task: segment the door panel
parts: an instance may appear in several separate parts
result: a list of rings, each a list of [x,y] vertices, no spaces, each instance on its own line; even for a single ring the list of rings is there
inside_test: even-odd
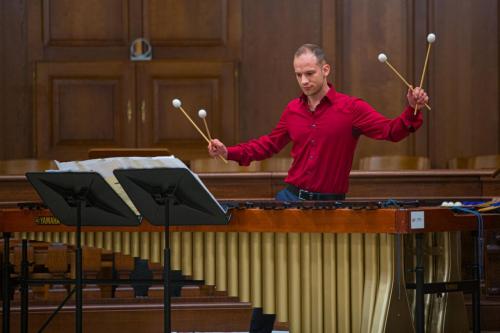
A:
[[[114,131],[118,127],[115,121],[120,120],[113,117],[113,105],[116,104],[116,97],[117,79],[74,79],[56,78],[52,80],[53,120],[53,130],[54,142],[58,144],[73,144],[82,140],[86,141],[90,140],[105,141],[112,142],[115,134]]]
[[[35,60],[42,60],[46,61],[76,59],[107,59],[128,58],[130,41],[142,36],[141,25],[141,0],[112,0],[102,1],[98,0],[76,1],[55,0],[27,1],[29,27],[28,31],[30,59]]]
[[[236,131],[237,125],[236,95],[235,82],[235,66],[231,63],[209,62],[154,62],[145,64],[140,64],[138,70],[138,100],[141,105],[145,105],[147,117],[141,117],[138,127],[139,146],[146,147],[167,147],[175,154],[180,155],[184,159],[190,159],[194,157],[206,156],[206,142],[180,110],[173,108],[172,99],[177,98],[181,100],[183,108],[202,131],[206,134],[203,122],[198,117],[198,110],[204,108],[208,114],[206,119],[211,135],[218,138],[229,144],[235,142],[237,135]]]
[[[126,3],[121,0],[109,0],[105,1],[95,0],[89,0],[82,2],[74,1],[52,0],[43,2],[44,26],[43,34],[45,45],[68,45],[66,46],[83,45],[107,44],[118,45],[127,43],[128,37],[128,9]]]
[[[239,58],[241,37],[241,0],[144,0],[143,17],[143,27],[144,37],[152,42],[155,58],[206,58],[232,59]]]
[[[227,38],[227,1],[223,0],[150,0],[146,2],[147,15],[145,22],[148,29],[151,40],[160,45],[167,44],[193,46],[198,45],[224,45]]]
[[[38,157],[60,159],[77,159],[86,158],[88,149],[96,147],[134,147],[136,138],[135,125],[135,113],[133,108],[135,104],[134,87],[134,74],[133,65],[122,63],[39,63],[37,66],[36,99],[36,148]]]

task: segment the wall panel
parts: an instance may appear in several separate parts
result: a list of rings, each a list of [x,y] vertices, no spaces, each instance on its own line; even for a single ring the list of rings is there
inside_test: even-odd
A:
[[[31,87],[33,74],[31,65],[27,60],[26,35],[26,19],[24,15],[26,8],[26,1],[16,1],[0,0],[0,60],[0,131],[0,158],[20,158],[32,156],[32,92]]]
[[[157,45],[165,44],[193,46],[200,45],[224,45],[227,40],[227,1],[221,0],[208,0],[201,2],[194,0],[174,0],[160,1],[148,0],[148,5],[145,9],[147,13],[144,27],[149,33],[151,40]]]
[[[245,140],[268,133],[277,122],[286,104],[300,93],[294,74],[292,65],[294,53],[299,46],[305,43],[322,43],[327,45],[334,44],[334,40],[322,41],[322,23],[328,26],[336,21],[334,17],[329,17],[333,22],[323,22],[322,7],[322,1],[318,0],[256,0],[254,1],[245,1],[243,5],[243,36],[241,74],[241,114],[240,119],[241,139]]]
[[[127,45],[130,26],[127,1],[117,0],[99,1],[101,0],[88,0],[84,2],[55,0],[44,0],[43,5],[43,38],[45,46],[72,46],[111,45]]]
[[[435,1],[430,9],[430,17],[438,37],[432,58],[430,78],[434,109],[429,118],[429,154],[436,166],[446,166],[446,162],[453,157],[500,153],[499,100],[498,92],[499,88],[498,77],[499,73],[498,32],[498,1],[486,0],[475,1],[459,0],[457,1]]]
[[[126,63],[41,63],[37,64],[36,99],[36,143],[37,157],[65,160],[70,159],[81,159],[86,157],[88,149],[103,147],[134,147],[136,139],[135,124],[136,115],[134,111],[135,99],[133,66]]]
[[[380,2],[375,2],[367,0],[354,0],[352,1],[342,1],[342,33],[339,48],[342,60],[340,65],[342,72],[342,79],[341,86],[343,92],[359,97],[365,100],[384,116],[392,118],[398,116],[403,110],[406,105],[406,87],[386,65],[379,62],[377,58],[378,54],[382,52],[386,54],[390,62],[408,81],[412,82],[413,78],[409,76],[413,55],[408,52],[408,45],[412,38],[411,33],[411,17],[408,8],[410,1],[391,0]],[[357,157],[388,154],[402,154],[411,153],[414,138],[410,138],[398,143],[376,141],[362,136],[358,145]]]
[[[30,61],[81,60],[102,60],[106,59],[113,60],[119,59],[124,60],[129,57],[129,47],[132,40],[141,36],[141,25],[137,22],[141,21],[141,0],[115,0],[103,1],[95,0],[85,1],[42,0],[38,1],[28,1],[25,15],[28,21],[28,53]]]
[[[0,65],[0,130],[3,134],[5,131],[5,126],[6,122],[5,117],[5,113],[2,111],[3,107],[1,107],[4,103],[5,79],[4,81],[5,73],[4,75],[5,70],[4,66]],[[0,0],[0,64],[5,63],[5,56],[4,41],[5,35],[4,33],[5,29],[4,25],[5,19],[5,14],[4,1]],[[0,159],[5,159],[5,148],[4,146],[5,144],[3,140],[1,145],[0,143]]]
[[[287,102],[300,93],[293,74],[292,61],[293,53],[300,44],[310,42],[322,44],[333,67],[331,79],[339,90],[365,99],[383,114],[392,117],[400,113],[405,103],[406,88],[387,67],[377,61],[378,53],[385,52],[394,66],[411,82],[419,81],[426,51],[426,35],[431,31],[437,33],[437,42],[433,45],[424,87],[430,92],[432,111],[424,111],[425,124],[415,135],[398,144],[361,139],[356,158],[371,155],[401,153],[431,156],[433,167],[445,167],[448,159],[458,156],[500,153],[499,68],[499,8],[496,0],[385,1],[377,2],[365,0],[243,0],[176,1],[134,0],[105,2],[91,1],[83,7],[76,3],[54,0],[32,1],[1,1],[0,61],[0,158],[17,158],[35,155],[33,122],[34,64],[39,61],[93,62],[100,63],[107,60],[128,62],[128,43],[135,37],[144,36],[153,40],[155,60],[175,60],[234,62],[235,103],[230,121],[223,117],[212,120],[215,134],[232,133],[228,142],[250,139],[269,132],[278,120]],[[159,142],[170,136],[156,133]],[[133,106],[137,113],[141,106],[139,99]],[[88,16],[89,9],[97,12],[94,18]],[[165,22],[165,15],[173,20]]]
[[[150,40],[154,49],[153,54],[154,58],[183,59],[215,59],[228,61],[238,59],[240,55],[241,41],[241,16],[242,0],[144,0],[142,19],[141,23],[143,35],[146,39]]]

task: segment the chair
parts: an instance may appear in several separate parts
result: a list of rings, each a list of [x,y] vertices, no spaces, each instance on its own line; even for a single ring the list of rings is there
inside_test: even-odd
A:
[[[430,169],[430,162],[429,158],[421,156],[397,155],[388,155],[386,156],[375,156],[365,157],[360,159],[359,168],[361,170],[368,170],[372,171],[385,170],[415,170]]]
[[[9,160],[0,160],[0,175],[23,175],[27,172],[45,171],[51,169],[57,169],[56,163],[52,160],[40,159],[13,159]]]
[[[467,157],[459,157],[452,159],[448,162],[448,167],[454,169],[500,169],[500,155],[477,155],[479,156]]]
[[[474,169],[500,169],[500,155],[481,155],[479,156],[471,157],[468,161],[468,167]]]
[[[468,169],[468,158],[462,157],[457,157],[448,161],[448,168],[451,169]]]
[[[261,164],[258,160],[253,162],[248,166],[241,166],[237,163],[233,161],[229,161],[226,165],[222,160],[213,158],[202,158],[198,159],[191,160],[189,164],[192,171],[198,173],[220,173],[249,172],[257,172],[261,170]]]

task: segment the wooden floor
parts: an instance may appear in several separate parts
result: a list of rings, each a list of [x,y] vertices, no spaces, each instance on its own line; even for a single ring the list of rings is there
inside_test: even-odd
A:
[[[240,302],[238,298],[225,295],[212,295],[208,296],[195,292],[192,286],[180,297],[172,297],[171,326],[173,331],[184,332],[193,332],[198,331],[209,332],[242,332],[249,330],[252,309],[250,303]],[[143,332],[148,333],[163,332],[163,302],[161,298],[153,297],[145,298],[123,299],[85,299],[83,309],[83,324],[84,332],[101,333],[118,332],[122,333]],[[29,324],[29,332],[37,332],[60,303],[58,300],[30,300],[28,320]],[[70,300],[50,323],[44,331],[48,333],[71,332],[75,330],[74,300]],[[18,297],[14,298],[11,310],[11,332],[18,332],[20,328],[20,310]]]
[[[122,333],[143,332],[163,332],[163,305],[158,303],[151,303],[144,302],[137,304],[102,304],[84,305],[83,322],[84,332],[96,333],[101,332],[118,332]],[[172,329],[176,331],[188,332],[199,331],[216,331],[220,332],[237,331],[247,331],[249,326],[251,310],[249,306],[244,304],[237,306],[223,302],[214,302],[210,304],[194,303],[174,303],[172,305]],[[60,313],[55,317],[44,332],[69,332],[74,331],[75,323],[73,307],[69,306],[62,309]],[[54,309],[54,306],[30,307],[29,316],[29,332],[37,332]],[[18,332],[20,325],[19,307],[14,307],[11,317],[11,332]]]
[[[500,296],[493,297],[489,296],[481,299],[481,331],[492,332],[500,332]],[[472,329],[472,304],[471,300],[470,295],[467,295],[465,301],[466,299],[466,305],[468,316],[470,329]]]

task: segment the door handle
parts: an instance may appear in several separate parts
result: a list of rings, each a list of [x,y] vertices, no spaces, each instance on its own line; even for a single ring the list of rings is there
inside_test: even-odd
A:
[[[128,100],[127,105],[127,119],[129,123],[131,122],[132,118],[132,109],[131,102],[132,101]]]
[[[143,124],[145,123],[146,119],[146,104],[144,99],[141,104],[141,120]]]

